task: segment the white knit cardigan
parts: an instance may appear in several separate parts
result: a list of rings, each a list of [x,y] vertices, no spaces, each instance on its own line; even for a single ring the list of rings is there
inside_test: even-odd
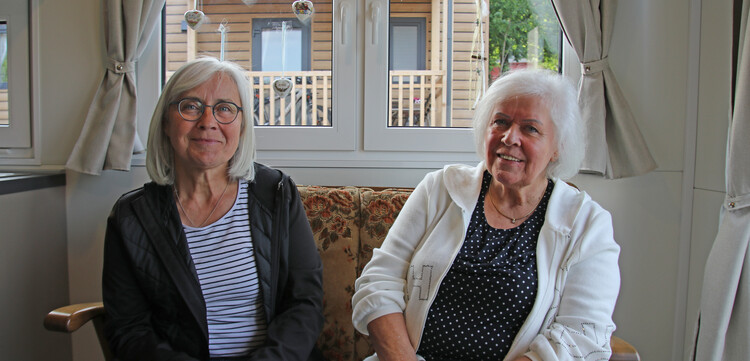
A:
[[[586,194],[556,179],[536,248],[538,280],[538,290],[533,308],[515,338],[506,358],[511,360],[524,354],[533,360],[607,360],[611,352],[609,340],[615,326],[611,318],[619,290],[620,280],[618,263],[619,247],[614,241],[611,216]],[[403,313],[412,345],[418,349],[427,315],[442,280],[460,249],[480,192],[484,163],[477,166],[452,165],[428,174],[416,188],[404,206],[380,248],[374,250],[372,258],[355,284],[356,291],[352,301],[354,325],[358,331],[368,335],[367,323],[386,314]],[[378,356],[374,355],[369,360],[376,360]]]

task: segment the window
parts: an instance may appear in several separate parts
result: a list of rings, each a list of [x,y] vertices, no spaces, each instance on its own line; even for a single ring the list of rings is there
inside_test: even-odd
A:
[[[282,19],[252,19],[253,32],[252,39],[253,48],[252,53],[252,71],[305,71],[310,70],[310,38],[309,27],[303,25],[299,20],[290,18]],[[286,44],[282,50],[282,35]],[[282,67],[282,55],[285,61]],[[282,31],[283,26],[287,28]]]
[[[425,28],[426,18],[420,18],[390,17],[389,38],[393,40],[389,43],[389,70],[425,70]]]
[[[0,2],[0,152],[3,158],[32,159],[34,155],[32,149],[30,85],[29,30],[29,1],[13,0]]]
[[[164,28],[165,36],[165,53],[164,66],[167,78],[183,63],[200,55],[219,56],[220,44],[217,26],[223,22],[227,28],[224,58],[237,63],[247,69],[254,96],[253,113],[257,127],[256,136],[258,149],[335,149],[354,149],[354,123],[336,121],[346,115],[354,114],[355,93],[350,90],[335,96],[340,82],[354,78],[355,63],[343,61],[338,65],[336,76],[332,72],[332,55],[337,48],[341,54],[353,53],[353,36],[334,41],[333,2],[320,0],[314,3],[316,13],[307,19],[297,19],[292,12],[291,2],[264,0],[251,2],[236,0],[217,3],[205,1],[200,9],[209,20],[196,29],[182,28],[183,15],[188,9],[186,2],[181,0],[166,0]],[[283,76],[293,81],[293,89],[287,96],[280,96],[272,90],[272,81]],[[285,45],[281,43],[282,26],[286,22]],[[346,2],[337,12],[353,4]],[[282,67],[281,54],[283,48],[285,60]],[[337,26],[341,26],[342,22],[340,17]]]
[[[376,158],[410,158],[413,153],[384,156],[385,152],[430,152],[448,154],[472,154],[471,121],[475,104],[491,81],[505,71],[519,67],[540,66],[559,69],[560,29],[550,3],[540,0],[366,0],[314,0],[315,12],[308,18],[294,19],[290,2],[228,0],[221,3],[205,2],[201,9],[211,21],[196,30],[180,31],[178,25],[187,6],[184,0],[167,0],[165,68],[167,75],[183,62],[200,54],[219,55],[217,23],[228,23],[225,58],[238,62],[248,70],[255,96],[254,112],[260,150],[348,150],[354,153],[325,153],[324,157],[360,157],[364,153],[380,154]],[[294,91],[286,97],[277,97],[268,85],[282,73],[294,81]],[[287,23],[285,45],[280,41],[283,22]],[[283,48],[285,55],[283,65],[279,54]]]

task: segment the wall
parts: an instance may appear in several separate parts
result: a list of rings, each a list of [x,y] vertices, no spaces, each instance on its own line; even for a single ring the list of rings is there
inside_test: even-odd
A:
[[[0,195],[0,291],[0,310],[4,310],[0,329],[0,358],[7,360],[54,360],[65,361],[71,359],[71,346],[68,336],[47,331],[42,327],[44,315],[51,310],[67,304],[69,295],[67,274],[68,268],[66,254],[65,186],[57,186]]]
[[[704,0],[701,8],[699,62],[695,65],[699,86],[696,92],[697,101],[694,108],[697,121],[695,125],[695,148],[694,185],[692,192],[694,206],[690,215],[692,221],[688,225],[692,234],[689,250],[689,257],[682,260],[686,263],[688,281],[687,300],[685,317],[684,354],[688,356],[691,349],[700,298],[705,263],[719,226],[719,211],[725,196],[725,158],[730,101],[731,57],[719,55],[731,52],[731,20],[732,5],[731,1],[710,2]]]
[[[633,343],[647,360],[681,360],[693,324],[688,315],[695,312],[703,264],[717,226],[716,217],[723,190],[723,151],[725,146],[726,114],[728,48],[729,0],[717,1],[698,9],[697,22],[683,0],[632,0],[619,2],[610,57],[610,63],[659,166],[658,170],[643,176],[620,180],[606,181],[590,175],[580,175],[572,180],[612,212],[616,238],[622,247],[620,262],[622,286],[615,317],[618,327],[617,334]],[[70,0],[65,2],[39,0],[39,6],[31,12],[39,16],[39,41],[40,111],[42,123],[42,160],[44,167],[53,168],[64,165],[83,124],[87,108],[103,73],[103,32],[101,26],[101,2],[96,0]],[[145,182],[147,178],[143,167],[135,167],[132,172],[106,172],[100,177],[67,173],[66,202],[70,302],[99,300],[102,240],[106,215],[118,195]],[[285,167],[300,184],[355,184],[401,186],[414,186],[429,169],[361,168],[325,168]],[[73,337],[73,360],[97,360],[98,347],[90,328]],[[155,69],[154,56],[147,56],[138,69]],[[155,80],[157,75],[139,78],[139,87]],[[148,104],[141,102],[139,112],[149,114]],[[149,99],[148,92],[138,91],[144,99]],[[138,132],[146,135],[142,122]],[[701,4],[701,0],[691,0],[691,4]]]

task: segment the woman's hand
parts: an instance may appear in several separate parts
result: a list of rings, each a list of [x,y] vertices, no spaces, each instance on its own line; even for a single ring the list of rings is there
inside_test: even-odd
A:
[[[413,361],[417,360],[415,350],[411,344],[408,335],[404,317],[402,313],[393,313],[376,318],[367,325],[370,341],[374,348],[380,361]]]

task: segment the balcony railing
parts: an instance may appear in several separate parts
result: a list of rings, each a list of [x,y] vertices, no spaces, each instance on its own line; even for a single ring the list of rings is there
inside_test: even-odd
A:
[[[331,71],[285,71],[283,76],[291,79],[294,87],[287,96],[282,97],[275,93],[271,86],[275,79],[282,77],[282,72],[274,72],[264,71],[247,73],[250,80],[255,101],[253,109],[255,120],[255,125],[262,126],[332,126],[332,108]]]
[[[293,88],[289,94],[283,97],[276,94],[272,88],[273,80],[282,77],[282,72],[260,71],[246,71],[251,84],[251,93],[254,98],[252,109],[255,126],[332,126],[332,71],[285,71],[283,76],[292,79]],[[400,71],[390,71],[390,90],[389,94],[390,114],[388,125],[392,127],[449,127],[445,110],[444,73],[439,70],[402,70]]]
[[[399,71],[390,71],[391,82],[389,95],[391,107],[391,118],[388,125],[397,127],[406,126],[433,127],[442,127],[449,126],[446,121],[445,102],[443,88],[443,72],[439,70],[401,70]]]
[[[8,93],[8,89],[0,89],[0,126],[9,126],[9,110]]]

